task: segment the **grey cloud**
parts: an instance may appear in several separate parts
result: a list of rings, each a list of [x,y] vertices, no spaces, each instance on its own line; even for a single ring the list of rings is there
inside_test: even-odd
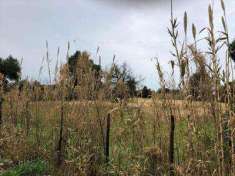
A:
[[[115,8],[115,7],[130,8],[142,8],[151,7],[156,5],[169,4],[170,0],[96,0],[96,2],[104,4]]]

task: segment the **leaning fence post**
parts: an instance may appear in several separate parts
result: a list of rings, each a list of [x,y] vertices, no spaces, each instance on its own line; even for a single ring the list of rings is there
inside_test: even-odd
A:
[[[29,135],[30,127],[30,119],[29,106],[29,101],[26,102],[26,108],[25,106],[26,110],[26,135],[28,136]]]
[[[170,135],[169,150],[169,163],[170,167],[169,174],[170,176],[174,176],[174,137],[175,123],[175,119],[173,115],[171,115],[170,124]]]
[[[63,143],[63,137],[64,121],[64,105],[62,101],[61,105],[60,120],[60,127],[59,140],[57,148],[57,166],[60,166],[62,164],[63,160],[63,150],[62,152],[63,148],[62,150],[63,145],[62,147]]]
[[[109,147],[110,143],[110,132],[111,118],[111,114],[109,113],[108,112],[107,120],[106,124],[107,122],[106,134],[105,151],[106,163],[110,162],[109,161],[109,149],[110,145]]]
[[[2,124],[2,101],[3,103],[2,97],[0,97],[0,127]]]

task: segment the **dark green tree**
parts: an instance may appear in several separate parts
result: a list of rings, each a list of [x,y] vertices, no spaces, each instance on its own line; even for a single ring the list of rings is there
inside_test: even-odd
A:
[[[77,93],[76,92],[76,88],[83,86],[87,86],[91,88],[92,87],[93,91],[89,91],[94,93],[96,91],[100,89],[102,82],[101,84],[102,73],[101,66],[94,63],[89,53],[85,51],[81,52],[82,51],[76,51],[74,54],[69,57],[66,64],[63,66],[68,69],[64,69],[64,76],[60,77],[63,79],[67,79],[70,83],[68,87],[68,99],[75,99],[79,98]],[[88,82],[85,81],[88,77],[93,79]],[[88,97],[92,97],[91,93]],[[94,85],[94,87],[93,87],[90,85]]]
[[[79,83],[79,81],[77,77],[78,62],[81,58],[82,57],[87,57],[89,60],[89,66],[91,67],[92,71],[94,71],[97,78],[97,80],[100,75],[101,68],[100,65],[95,64],[92,59],[91,59],[89,54],[85,51],[81,52],[82,51],[76,51],[73,55],[68,58],[68,65],[69,73],[72,83],[73,81],[74,86],[78,85]]]
[[[127,82],[126,83],[126,84],[128,88],[129,95],[132,97],[135,97],[137,94],[137,89],[136,91],[137,88],[136,87],[138,83],[135,78],[135,76],[134,78],[131,74],[128,78]]]
[[[235,40],[230,44],[229,48],[229,52],[231,57],[234,62],[235,62]]]
[[[150,98],[152,93],[150,88],[149,90],[147,87],[148,86],[144,86],[141,92],[142,99],[143,98]]]
[[[119,98],[123,99],[125,97],[133,97],[137,95],[137,88],[138,82],[135,77],[132,73],[130,69],[127,65],[126,63],[125,63],[120,66],[114,63],[111,68],[110,71],[109,75],[110,75],[109,79],[111,80],[113,89],[112,94],[113,97],[114,95],[114,98]]]
[[[17,59],[12,57],[13,56],[10,56],[5,59],[0,58],[0,74],[1,72],[4,76],[6,80],[17,81],[20,79],[21,67]]]

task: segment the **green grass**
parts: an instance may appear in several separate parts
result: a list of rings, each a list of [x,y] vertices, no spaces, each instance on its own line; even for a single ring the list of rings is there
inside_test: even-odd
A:
[[[47,170],[47,166],[45,162],[40,160],[37,160],[33,161],[29,161],[21,164],[13,168],[12,168],[1,174],[0,175],[1,176],[39,176],[45,174]]]

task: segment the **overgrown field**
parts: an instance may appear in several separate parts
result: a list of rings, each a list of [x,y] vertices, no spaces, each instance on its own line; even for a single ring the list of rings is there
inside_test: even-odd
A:
[[[0,175],[7,176],[46,175],[65,176],[160,176],[165,175],[176,176],[235,176],[235,83],[234,78],[235,44],[229,36],[225,3],[221,0],[221,26],[218,32],[215,28],[214,9],[210,4],[208,8],[208,26],[199,31],[193,23],[191,27],[193,35],[189,35],[189,23],[186,11],[181,28],[171,9],[170,26],[168,30],[172,45],[172,59],[169,63],[171,69],[166,73],[162,68],[160,59],[156,59],[156,71],[158,75],[160,88],[158,91],[152,91],[146,88],[137,91],[138,82],[125,65],[121,67],[115,63],[115,56],[111,67],[107,70],[102,70],[101,64],[96,65],[87,52],[77,51],[74,55],[70,55],[68,43],[68,51],[65,64],[59,67],[57,62],[54,73],[51,70],[47,44],[46,60],[50,82],[44,85],[37,81],[20,80],[19,75],[15,82],[10,79],[17,75],[2,69],[4,73],[0,73]],[[0,62],[6,68],[10,61],[17,64],[17,60],[10,58]],[[59,49],[56,57],[58,62]]]
[[[175,171],[176,175],[212,175],[218,166],[219,162],[216,156],[218,151],[216,131],[210,105],[209,103],[170,100],[170,101],[161,100],[157,97],[150,99],[134,99],[130,100],[125,104],[111,103],[99,101],[81,101],[66,102],[46,101],[34,102],[27,104],[21,96],[17,96],[12,100],[3,104],[3,117],[4,124],[1,128],[1,170],[14,170],[15,165],[21,165],[26,162],[32,162],[39,161],[47,164],[40,166],[34,171],[30,164],[26,170],[31,170],[35,175],[37,169],[40,173],[56,175],[102,175],[106,174],[113,175],[160,175],[167,174],[169,169],[169,149],[170,115],[172,109],[175,116],[175,136],[174,140],[175,162]],[[107,119],[109,113],[111,117],[110,130],[109,156],[107,161],[106,151]],[[63,116],[63,125],[62,134],[60,137],[61,123],[61,116]],[[227,168],[229,166],[229,157],[226,161]],[[222,111],[225,111],[225,106],[221,104]],[[13,171],[8,171],[8,173],[13,173]]]

